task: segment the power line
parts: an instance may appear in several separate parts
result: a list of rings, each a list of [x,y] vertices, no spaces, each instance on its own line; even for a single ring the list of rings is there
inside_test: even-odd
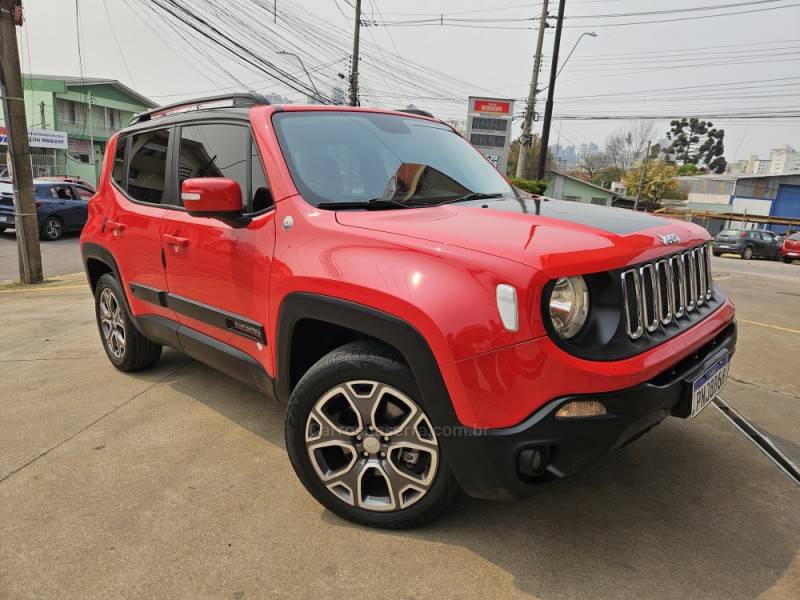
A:
[[[104,10],[108,24],[116,45],[119,54],[126,71],[134,88],[136,87],[135,81],[133,77],[124,53],[122,52],[120,44],[107,7],[106,0],[102,0]]]

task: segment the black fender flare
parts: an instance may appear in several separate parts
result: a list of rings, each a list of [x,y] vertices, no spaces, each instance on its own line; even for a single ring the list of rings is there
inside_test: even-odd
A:
[[[290,351],[293,332],[298,321],[309,318],[348,328],[389,344],[403,356],[410,368],[419,388],[423,402],[454,476],[464,491],[471,495],[486,498],[508,497],[498,477],[496,467],[490,458],[483,442],[485,431],[469,427],[460,423],[433,353],[424,337],[409,323],[391,314],[354,302],[312,293],[296,292],[285,296],[279,311],[275,349],[277,356],[275,394],[279,401],[288,402],[290,394]]]
[[[409,323],[393,315],[365,305],[324,295],[302,292],[288,294],[282,301],[278,318],[276,346],[277,362],[275,387],[278,399],[287,402],[291,394],[290,355],[293,334],[297,323],[306,318],[310,318],[346,328],[369,336],[390,345],[400,353],[408,364],[423,396],[422,400],[435,424],[450,425],[459,424],[443,379],[432,351],[423,336]]]

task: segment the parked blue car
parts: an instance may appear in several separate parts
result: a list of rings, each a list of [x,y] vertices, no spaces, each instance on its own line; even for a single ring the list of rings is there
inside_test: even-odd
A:
[[[87,207],[89,198],[94,194],[94,190],[85,185],[68,182],[41,180],[34,180],[35,200],[41,240],[52,241],[60,239],[64,233],[71,231],[80,232],[87,219]],[[15,226],[12,183],[0,182],[0,232]]]

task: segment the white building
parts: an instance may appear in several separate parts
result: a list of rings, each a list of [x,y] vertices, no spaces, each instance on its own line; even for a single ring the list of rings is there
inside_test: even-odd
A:
[[[800,172],[800,152],[798,152],[792,147],[788,145],[782,145],[771,149],[767,174],[784,174]]]

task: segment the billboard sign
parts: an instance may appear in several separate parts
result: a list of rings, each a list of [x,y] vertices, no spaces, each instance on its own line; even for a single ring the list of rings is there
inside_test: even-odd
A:
[[[28,131],[30,147],[64,149],[68,149],[68,138],[66,132],[31,128]],[[4,126],[0,126],[0,145],[7,145],[7,131]]]
[[[505,99],[478,97],[470,96],[469,100],[467,120],[467,140],[481,152],[501,173],[505,174],[508,162],[514,101],[510,99]]]

